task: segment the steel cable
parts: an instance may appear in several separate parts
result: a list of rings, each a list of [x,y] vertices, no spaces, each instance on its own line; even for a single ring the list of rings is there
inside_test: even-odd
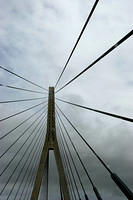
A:
[[[0,192],[0,197],[2,195],[4,191],[10,180],[14,174],[20,164],[28,151],[27,150],[29,149],[29,145],[25,150],[24,153],[19,161],[15,167],[12,173],[9,177],[5,185]],[[33,139],[33,141],[34,141],[34,140]],[[28,156],[28,158],[29,158],[29,157]]]
[[[130,118],[123,116],[112,113],[107,112],[95,109],[85,106],[77,104],[70,102],[57,98],[56,99],[60,101],[74,106],[88,110],[102,114],[116,118],[124,120],[129,122],[133,122],[133,119],[131,118]]]
[[[44,112],[40,114],[28,127],[29,128],[26,128],[24,132],[10,145],[6,150],[7,151],[5,151],[0,155],[0,159],[7,153],[12,146],[14,146],[14,143],[15,145],[17,141],[24,135],[25,135],[25,134],[35,123],[43,114]]]
[[[40,119],[42,120],[39,120],[39,121],[35,128],[29,135],[24,142],[20,147],[18,151],[17,151],[13,157],[2,171],[1,173],[0,171],[0,176],[4,175],[3,174],[8,168],[13,161],[16,157],[23,147],[27,142],[33,134],[36,129],[40,124],[44,118],[45,118],[46,114]]]
[[[33,137],[27,149],[27,151],[32,144],[34,145],[32,147],[29,153],[28,154],[27,158],[22,167],[17,177],[15,182],[14,183],[12,187],[12,189],[10,189],[10,191],[8,195],[6,200],[8,200],[10,196],[11,195],[13,190],[16,185],[16,184],[24,169],[26,164],[28,161],[30,157],[30,155],[32,159],[33,159],[34,156],[34,151],[33,151],[37,145],[38,145],[40,141],[39,138],[40,137],[40,139],[42,138],[40,136],[42,136],[40,133],[41,131],[41,127],[42,129],[44,121],[39,128],[37,132],[38,134],[37,135],[34,134],[35,137]],[[37,136],[35,144],[33,144],[33,143],[35,139],[36,136]],[[32,153],[33,155],[31,156],[31,155]]]
[[[64,152],[65,156],[66,154],[67,163],[69,167],[71,173],[74,183],[77,193],[79,199],[80,199],[80,195],[76,181],[74,175],[70,162],[66,149],[65,145],[61,137],[61,142],[63,146]],[[60,126],[59,127],[60,129]]]
[[[40,154],[37,161],[34,166],[35,167],[36,167],[35,171],[36,171],[35,173],[34,170],[31,170],[29,177],[28,175],[26,182],[25,180],[25,185],[23,191],[21,193],[19,200],[21,200],[25,189],[25,187],[26,189],[25,194],[23,199],[25,200],[26,198],[26,196],[29,192],[28,191],[30,187],[30,185],[33,185],[34,183],[35,178],[37,171],[39,162],[41,157],[41,155],[43,148],[44,140],[42,140],[42,146],[41,147]],[[28,187],[26,188],[27,181],[28,183],[29,181]]]
[[[77,133],[84,142],[88,147],[94,154],[98,159],[100,162],[108,172],[109,172],[112,179],[122,192],[129,200],[132,200],[133,198],[133,193],[127,186],[119,177],[117,174],[113,173],[106,163],[103,160],[89,144],[80,133],[76,128],[66,116],[57,105],[58,108],[62,114],[69,123]]]
[[[14,197],[14,200],[16,199],[20,189],[27,175],[27,173],[30,167],[33,166],[32,161],[34,162],[35,158],[38,153],[38,149],[40,145],[38,144],[36,144],[37,148],[36,150],[36,154],[32,155],[34,156],[32,157],[31,158],[28,165],[27,166],[27,167],[23,176],[23,179],[22,179],[20,184],[19,185],[17,192]],[[41,131],[42,136],[41,135],[40,141],[42,141],[42,138],[44,131],[46,127],[46,119],[44,122],[44,125]],[[38,157],[37,155],[37,159],[38,161]]]
[[[41,110],[45,108],[43,107],[36,112],[31,115],[29,115],[31,116],[27,118],[15,127],[6,133],[2,136],[1,135],[0,140],[2,140],[3,139],[11,133],[22,125],[26,123],[27,121],[33,117],[38,113],[41,111],[43,111]],[[46,104],[45,106],[47,106]]]
[[[102,198],[97,188],[93,182],[92,179],[89,174],[80,156],[70,136],[71,135],[69,135],[65,125],[64,124],[57,110],[58,116],[65,131],[73,147],[80,162],[89,180],[92,186],[94,192],[98,200],[102,200]],[[85,194],[84,192],[85,196],[87,196],[86,191]]]
[[[76,200],[76,196],[73,183],[72,180],[68,166],[68,164],[66,160],[66,154],[65,154],[62,142],[60,142],[60,145],[62,148],[61,152],[63,153],[64,167],[66,170],[66,174],[68,181],[70,187],[71,185],[71,190],[75,200]],[[59,131],[60,133],[60,128]],[[58,122],[57,123],[58,125]],[[59,125],[58,126],[59,128]]]
[[[63,136],[65,143],[69,152],[69,154],[71,158],[73,165],[77,174],[80,184],[84,194],[86,193],[81,179],[77,168],[76,165],[72,156],[72,154],[70,150],[67,142],[62,129],[61,126],[62,123],[62,125],[63,125],[60,117],[58,111],[57,114],[58,118],[57,119],[59,123],[60,125],[60,129],[62,134],[61,138]],[[66,133],[66,130],[64,129],[65,130]],[[60,119],[60,122],[59,121]],[[64,125],[63,127],[64,128]],[[61,124],[60,123],[61,122]]]
[[[0,105],[1,104],[13,103],[22,102],[29,101],[40,100],[47,98],[48,97],[38,97],[40,98],[35,98],[25,99],[11,100],[0,101]]]
[[[130,32],[121,39],[115,44],[100,56],[87,67],[78,74],[64,85],[56,91],[56,93],[60,91],[75,80],[89,69],[97,63],[103,58],[111,52],[116,48],[130,37],[133,35],[133,30],[130,31]]]
[[[56,88],[65,70],[74,52],[83,34],[83,33],[85,30],[87,26],[94,11],[99,1],[100,0],[96,0],[92,8],[90,13],[89,14],[85,23],[81,31],[75,44],[70,54],[64,67],[55,85],[55,89]]]
[[[44,94],[44,93],[47,94],[47,92],[42,92],[34,90],[23,88],[9,85],[7,85],[0,83],[0,87],[5,87],[11,89],[23,91],[35,93]]]
[[[7,69],[2,66],[0,66],[0,68],[13,75],[29,83],[42,89],[47,91],[47,89],[29,80],[11,71]]]
[[[42,102],[31,107],[23,110],[14,114],[9,116],[2,119],[0,119],[0,122],[2,122],[8,119],[16,116],[26,112],[41,105],[47,102],[47,101],[43,102]]]

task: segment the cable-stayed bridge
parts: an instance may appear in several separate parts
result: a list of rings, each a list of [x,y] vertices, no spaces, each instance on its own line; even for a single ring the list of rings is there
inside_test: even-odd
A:
[[[10,159],[6,161],[6,164],[0,170],[0,177],[6,176],[6,183],[1,185],[0,192],[0,199],[23,199],[36,200],[41,198],[48,200],[49,184],[49,151],[53,151],[55,158],[59,175],[60,199],[69,200],[79,200],[83,199],[88,200],[90,199],[89,192],[86,188],[78,167],[77,166],[69,145],[70,144],[74,151],[77,159],[86,175],[87,180],[91,187],[96,199],[100,200],[104,199],[98,186],[86,166],[78,150],[77,146],[73,140],[65,122],[67,122],[75,133],[75,137],[79,137],[87,149],[91,150],[92,153],[98,160],[109,175],[108,178],[112,179],[115,184],[123,194],[126,199],[133,200],[133,193],[126,183],[107,165],[105,160],[100,156],[100,152],[97,152],[88,142],[84,137],[82,133],[60,107],[60,102],[70,105],[76,108],[83,109],[103,115],[122,120],[128,123],[133,123],[133,119],[125,116],[90,107],[86,105],[82,105],[63,99],[61,99],[56,96],[58,93],[77,79],[84,73],[99,62],[101,60],[133,35],[133,29],[125,35],[116,43],[112,46],[89,65],[61,87],[57,88],[59,83],[78,44],[86,27],[89,22],[94,11],[98,3],[98,0],[96,0],[89,15],[72,50],[54,87],[45,88],[21,75],[14,72],[5,67],[0,66],[0,69],[11,75],[16,77],[34,86],[35,90],[28,88],[30,87],[23,88],[12,85],[7,85],[0,82],[0,88],[8,88],[9,90],[13,90],[35,94],[42,95],[37,97],[24,99],[18,99],[1,101],[0,104],[10,105],[23,102],[26,104],[28,102],[34,102],[41,101],[40,103],[36,103],[32,106],[0,119],[0,123],[7,122],[11,119],[15,119],[17,122],[17,117],[30,111],[34,112],[23,120],[19,119],[17,125],[9,130],[5,133],[0,135],[0,143],[2,144],[8,138],[12,143],[5,145],[4,151],[1,151],[0,157],[1,161],[6,159],[7,154],[10,155]],[[15,131],[16,135],[12,141],[12,135]],[[12,177],[16,176],[14,180],[12,184]],[[15,148],[17,143],[18,144],[17,151]],[[79,183],[77,185],[77,178]]]

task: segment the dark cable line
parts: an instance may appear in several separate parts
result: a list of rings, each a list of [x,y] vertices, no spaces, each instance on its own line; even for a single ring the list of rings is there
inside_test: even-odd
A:
[[[61,135],[61,141],[62,141],[61,143],[63,144],[63,139],[64,137],[62,137],[62,135],[64,135],[63,132],[60,122],[59,122],[60,117],[58,116],[57,120],[59,125],[58,126],[60,127],[60,133],[62,133],[62,135],[60,134]],[[85,194],[85,198],[86,200],[89,200],[88,197],[85,192],[84,187],[81,188],[83,189],[83,192]],[[57,114],[58,115],[58,111],[56,110]],[[78,178],[80,177],[78,176]],[[82,186],[82,184],[81,185]],[[69,154],[70,154],[70,153]],[[80,181],[80,180],[79,180]],[[81,182],[82,183],[82,182]]]
[[[86,200],[89,200],[89,199],[84,188],[84,187],[77,168],[73,158],[65,137],[62,128],[61,128],[61,124],[63,125],[63,128],[64,128],[64,125],[62,124],[62,121],[57,111],[58,118],[59,118],[58,120],[60,119],[59,125],[60,124],[60,128],[61,128],[62,136],[61,137],[63,136],[65,143],[69,152],[72,161],[76,172]],[[66,129],[64,129],[66,133]],[[61,122],[61,124],[60,123]]]
[[[0,87],[6,87],[10,89],[20,90],[23,91],[35,93],[44,94],[46,93],[47,95],[47,92],[42,92],[29,89],[18,87],[9,85],[1,84],[0,83]]]
[[[67,175],[67,171],[65,169],[66,173],[66,176],[68,184],[69,190],[71,194],[70,193],[72,200],[76,199],[75,191],[74,191],[71,178],[70,177],[69,171]],[[67,166],[66,164],[66,162],[63,157],[63,161],[65,164],[62,165]],[[69,175],[68,176],[68,174],[69,174]]]
[[[93,188],[96,188],[89,174],[88,173],[88,172],[85,167],[84,164],[81,159],[78,152],[77,151],[77,150],[69,135],[67,130],[57,110],[58,116],[64,128],[65,132],[66,132],[69,139],[78,157],[80,162],[81,162],[81,164],[86,173],[87,176]],[[86,194],[85,193],[85,197],[88,198]],[[101,200],[101,198],[99,199]]]
[[[110,175],[112,179],[123,193],[129,200],[132,200],[133,198],[133,194],[132,192],[123,181],[119,178],[117,174],[113,173],[109,167],[105,163],[96,152],[89,144],[80,133],[76,128],[66,116],[61,110],[57,104],[57,106],[58,108],[62,114],[69,123],[77,133],[80,137],[85,143],[94,154],[105,168],[110,174]]]
[[[7,132],[7,133],[0,137],[0,141],[1,140],[3,139],[15,130],[25,123],[30,119],[36,115],[38,113],[44,109],[46,107],[43,107],[36,112],[31,115],[29,115],[31,116],[27,118],[19,124],[14,128]],[[45,106],[47,106],[46,104]]]
[[[31,184],[32,177],[34,181],[34,176],[36,175],[32,173],[34,170],[35,167],[35,172],[37,170],[38,166],[38,158],[42,150],[41,148],[39,152],[37,152],[37,159],[33,162],[32,167],[33,165],[31,172],[30,170],[29,176],[27,176],[23,189],[21,192],[19,199],[20,200],[21,200],[22,197],[24,192],[25,192],[25,188],[26,190],[26,192],[24,196],[25,198],[27,194],[27,191],[28,191]],[[27,187],[27,190],[26,188],[27,183],[29,183]],[[29,178],[30,176],[30,180],[29,182]],[[24,197],[23,199],[25,199]],[[39,148],[39,145],[38,146]]]
[[[40,134],[38,134],[38,137],[37,137],[34,145],[33,143],[34,141],[34,136],[32,139],[28,147],[27,148],[26,154],[28,151],[28,150],[31,146],[33,144],[33,145],[29,153],[28,154],[27,158],[24,163],[15,181],[12,187],[12,189],[10,189],[10,191],[8,195],[6,200],[8,200],[12,192],[18,181],[18,180],[22,173],[25,168],[25,166],[29,159],[31,154],[33,154],[32,156],[34,156],[34,152],[35,151],[33,151],[37,142],[37,141],[41,141],[39,140]],[[43,123],[39,128],[37,132],[38,133],[40,133],[41,127],[42,129]]]
[[[45,102],[42,102],[31,107],[26,109],[14,114],[9,116],[2,119],[0,119],[0,122],[4,121],[8,119],[21,114],[30,110],[43,104],[47,102],[48,101],[43,101]]]
[[[40,98],[36,98],[24,99],[14,100],[0,101],[0,105],[1,104],[13,103],[22,102],[29,101],[40,100],[47,98],[48,97],[38,97]]]
[[[71,152],[69,148],[68,144],[64,135],[63,130],[59,121],[60,118],[58,112],[57,113],[57,118],[60,128],[62,135],[61,136],[63,141],[63,138],[66,145],[70,156],[74,167],[78,178],[82,189],[84,194],[86,193],[81,179],[77,168],[75,163]]]
[[[131,118],[130,118],[123,116],[112,113],[107,112],[95,109],[85,106],[84,106],[70,102],[57,98],[56,99],[60,101],[74,106],[88,110],[96,112],[102,114],[116,118],[124,120],[129,122],[133,122],[133,119]]]
[[[75,178],[73,178],[72,170],[70,168],[69,161],[68,163],[68,158],[66,152],[64,148],[64,145],[61,139],[62,148],[64,152],[66,162],[65,160],[67,168],[67,170],[69,174],[70,180],[72,187],[72,189],[75,200],[77,199],[74,188],[74,184],[77,192],[77,190],[75,182]],[[72,180],[73,180],[73,181],[72,182]],[[78,192],[77,193],[78,195]]]
[[[40,146],[40,144],[35,144],[37,145],[36,151],[34,152],[36,152],[33,156],[32,158],[31,156],[31,158],[28,165],[27,166],[27,167],[23,176],[23,179],[22,179],[20,184],[19,185],[18,189],[14,197],[14,200],[16,199],[20,189],[24,181],[26,176],[27,176],[28,171],[31,166],[33,166],[32,161],[34,163],[36,156],[37,156],[37,161],[38,159],[37,153],[38,155],[38,149]],[[41,132],[40,136],[41,134],[40,142],[38,143],[41,143],[42,142],[43,134],[45,130],[46,126],[46,121],[45,119],[43,127],[41,131]]]
[[[59,107],[57,104],[56,104],[58,108],[62,114],[69,123],[78,134],[80,137],[86,144],[91,150],[100,161],[103,165],[108,171],[110,174],[111,172],[111,171],[109,167],[108,167],[106,163],[105,165],[105,163],[98,155],[94,150],[83,137],[76,128],[67,117],[64,113]]]
[[[66,157],[68,162],[67,162],[72,176],[75,186],[79,200],[80,200],[80,195],[76,181],[74,175],[70,161],[69,157],[68,156],[64,142],[62,136],[61,139],[63,145],[64,151],[66,155]],[[60,126],[58,127],[60,128]],[[61,130],[62,129],[60,129],[60,130]]]
[[[87,67],[78,74],[64,85],[56,91],[56,93],[63,89],[64,88],[80,76],[89,69],[97,63],[103,58],[111,52],[121,44],[125,41],[131,36],[132,36],[133,32],[133,30],[131,31],[120,40],[114,45],[105,52],[94,61]]]
[[[26,148],[23,155],[22,156],[21,159],[19,161],[16,166],[12,173],[9,177],[4,187],[3,187],[3,189],[1,190],[1,192],[0,192],[0,197],[4,191],[10,180],[12,177],[14,175],[15,171],[16,171],[20,163],[22,162],[23,159],[28,151],[27,150],[29,149],[29,146]],[[29,156],[28,156],[28,159],[29,159]],[[34,140],[33,140],[34,141]],[[29,154],[30,155],[30,154]]]
[[[65,150],[68,163],[69,168],[72,175],[72,176],[75,186],[79,200],[81,200],[80,195],[77,184],[75,179],[74,174],[72,170],[72,167],[67,153],[63,140],[62,139],[62,143],[64,147],[64,151]]]
[[[40,158],[43,147],[43,145],[42,145],[39,151],[40,154],[39,155],[36,161],[36,164],[34,161],[34,164],[31,171],[30,170],[29,176],[26,177],[28,178],[26,178],[24,186],[22,191],[21,192],[19,200],[21,200],[22,197],[26,187],[27,183],[29,183],[27,187],[26,193],[28,191],[30,184],[32,180],[32,176],[34,181],[34,175],[35,177],[36,173],[33,174],[35,166],[36,166],[36,170],[34,171],[37,171],[38,167],[38,165]],[[44,142],[42,139],[42,144],[44,144]],[[30,181],[29,179],[30,177]]]
[[[34,170],[33,171],[31,171],[31,177],[30,176],[28,178],[30,178],[30,181],[28,180],[30,182],[30,184],[29,183],[27,188],[23,199],[25,200],[26,199],[26,195],[29,194],[28,190],[29,190],[30,184],[32,183],[32,188],[34,184],[33,184],[35,180],[36,174],[37,174],[37,169],[38,169],[39,162],[38,163],[36,169],[34,173]],[[41,152],[38,158],[38,161],[40,161],[41,158],[41,154],[43,150],[43,145],[44,145],[44,139],[42,143],[41,151],[40,152]],[[22,194],[21,194],[21,197],[22,197]],[[22,199],[20,198],[20,200]],[[46,133],[46,132],[45,132]],[[46,135],[46,134],[45,135]],[[33,177],[33,178],[32,177]],[[31,194],[30,195],[31,195]],[[28,199],[28,198],[27,198]]]
[[[33,150],[35,147],[36,145],[37,147],[35,148],[37,148],[39,144],[40,143],[39,136],[41,140],[41,137],[42,139],[43,134],[42,130],[45,128],[42,128],[43,124],[42,124],[37,132],[38,133],[39,133],[35,143],[35,145],[34,144],[31,150],[30,149],[29,157],[31,153],[32,154],[34,154],[31,156],[31,160],[33,160],[34,155],[35,155]],[[21,170],[16,180],[16,181],[13,186],[12,189],[11,189],[7,199],[8,200],[10,195],[11,195],[12,192],[18,180],[21,175],[22,171],[24,170],[25,166],[29,159],[29,158],[28,156],[22,168],[21,169]],[[33,144],[34,139],[33,137],[32,141],[31,141],[29,146],[31,146],[32,142]],[[30,161],[29,164],[31,164]]]
[[[62,188],[60,183],[59,182],[60,194],[60,199],[63,200]]]
[[[65,169],[66,173],[66,176],[67,180],[71,195],[72,199],[75,199],[76,200],[76,197],[73,185],[69,170],[67,165],[65,156],[66,156],[64,152],[64,151],[63,147],[62,142],[59,141],[60,147],[59,145],[60,151],[60,153],[61,151],[63,155],[62,156],[63,166],[65,166],[64,170],[65,168],[66,170]],[[60,133],[59,125],[58,121],[57,124],[59,131]],[[60,148],[61,145],[62,148]],[[68,174],[67,172],[68,170]]]
[[[60,139],[59,142],[60,146],[58,147],[61,147],[60,151],[62,154],[62,156],[64,168],[66,171],[66,175],[69,186],[71,186],[70,189],[71,189],[72,197],[74,196],[74,199],[76,200],[76,196],[73,184],[71,176],[69,171],[68,164],[66,160],[66,156],[63,148],[62,142]],[[60,134],[59,124],[58,121],[56,121],[57,123],[58,129]]]
[[[65,173],[66,173],[66,178],[67,178],[68,186],[69,186],[70,192],[71,193],[71,196],[73,200],[75,198],[76,199],[76,196],[74,196],[73,191],[74,190],[72,186],[72,180],[70,180],[70,175],[68,170],[67,171],[65,170]],[[63,152],[62,154],[63,154],[62,162],[63,162],[63,166],[65,166],[65,169],[67,169],[67,164],[66,164],[65,156],[63,151],[63,146],[62,149],[59,147],[61,151],[60,152]],[[62,146],[62,144],[59,145]],[[68,173],[67,172],[68,171]],[[73,197],[74,196],[74,197]]]
[[[69,191],[71,194],[70,193],[72,200],[74,200],[74,196],[72,187],[70,179],[68,176],[69,175],[66,175],[69,186]]]
[[[30,197],[28,198],[25,197],[28,195],[32,195],[28,193],[31,191],[30,190],[30,185],[31,187],[34,183],[35,179],[35,175],[33,169],[32,172],[31,170],[32,174],[30,172],[30,178],[29,183],[25,191],[24,191],[19,199],[20,200],[22,199],[22,195],[23,195],[23,199],[25,200],[26,199],[30,199]],[[35,172],[38,168],[38,162],[37,161],[39,160],[36,160],[36,162],[34,166],[35,166]],[[24,192],[24,196],[23,194]]]
[[[29,83],[42,89],[47,91],[47,89],[29,80],[11,71],[1,66],[0,67],[0,68],[6,71],[11,74],[12,74],[21,79]]]
[[[68,181],[70,184],[72,192],[73,195],[75,200],[76,200],[76,196],[73,184],[72,180],[68,166],[68,164],[66,160],[66,155],[64,151],[64,149],[61,141],[60,144],[61,148],[62,146],[62,151],[60,152],[63,152],[64,157],[63,155],[64,165],[66,170],[66,174]],[[60,133],[60,128],[59,131]],[[58,123],[58,122],[57,121],[57,123]],[[59,125],[58,126],[59,128]],[[67,174],[67,172],[68,172],[68,173]],[[69,178],[69,179],[68,180],[68,178]]]
[[[8,168],[12,162],[16,157],[21,150],[30,138],[33,134],[36,129],[40,124],[45,117],[46,117],[46,112],[45,114],[41,119],[40,121],[39,119],[39,121],[35,128],[29,135],[19,149],[15,154],[13,157],[2,171],[1,173],[0,171],[0,176],[4,175],[3,174]],[[43,111],[43,113],[44,113],[44,112]],[[33,137],[33,139],[34,139],[34,138]]]
[[[86,28],[88,23],[89,23],[91,17],[99,1],[100,0],[96,0],[91,10],[91,11],[88,16],[82,29],[80,33],[74,46],[70,54],[64,67],[56,83],[55,88],[56,88],[65,70],[74,52],[82,36],[84,31],[85,31]]]
[[[66,127],[63,122],[57,110],[58,118],[59,118],[62,125],[71,143],[73,147],[80,162],[89,180],[92,186],[94,192],[98,200],[102,200],[102,198],[97,188],[94,184],[91,177],[90,176],[81,158],[72,140],[66,128]],[[86,200],[88,199],[88,197],[86,193],[84,193],[85,195]]]
[[[25,134],[35,123],[42,115],[44,113],[42,113],[31,123],[19,137],[4,151],[5,152],[0,155],[0,159],[7,153],[12,146],[14,146],[14,143],[15,145],[17,141],[24,135],[25,135]]]
[[[16,199],[20,189],[24,181],[26,176],[27,176],[27,173],[30,167],[34,165],[31,163],[34,163],[36,156],[37,156],[37,160],[38,160],[38,156],[37,155],[38,153],[38,149],[40,146],[41,141],[42,143],[43,133],[46,127],[46,121],[45,119],[44,125],[41,131],[41,136],[39,144],[35,144],[37,145],[36,152],[36,154],[32,155],[34,156],[32,157],[31,158],[28,165],[27,166],[27,167],[23,176],[23,179],[21,181],[21,183],[20,183],[16,193],[14,197],[14,200]]]

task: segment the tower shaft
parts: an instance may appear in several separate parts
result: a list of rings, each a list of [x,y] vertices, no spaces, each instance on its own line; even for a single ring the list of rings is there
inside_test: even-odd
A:
[[[64,171],[64,169],[61,157],[57,140],[56,132],[55,117],[55,100],[54,91],[54,87],[49,87],[49,91],[48,106],[47,125],[47,131],[41,156],[39,165],[36,176],[32,193],[31,198],[30,200],[38,200],[40,188],[41,187],[42,179],[44,174],[44,170],[48,154],[49,150],[53,150],[54,152],[56,162],[59,176],[59,179],[61,186],[64,199],[65,200],[70,200],[69,192],[67,184],[66,177]]]

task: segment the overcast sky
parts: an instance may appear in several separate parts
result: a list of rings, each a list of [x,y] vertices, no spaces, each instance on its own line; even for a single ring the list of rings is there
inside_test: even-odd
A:
[[[53,0],[55,1],[41,0],[25,0],[21,1],[15,0],[0,0],[0,65],[17,73],[37,83],[46,88],[50,86],[54,86],[69,55],[88,15],[94,3],[94,0],[85,1],[77,0]],[[132,36],[121,45],[97,64],[68,86],[56,94],[57,97],[94,108],[99,109],[133,118],[133,67],[133,58],[132,54],[133,50]],[[133,191],[133,130],[133,124],[120,120],[76,108],[60,102],[57,102],[61,109],[65,112],[85,138],[96,150],[109,166],[115,172],[122,178],[132,191]],[[100,0],[94,13],[70,62],[57,88],[59,88],[87,66],[105,51],[118,41],[132,29],[133,9],[133,5],[132,0]],[[71,128],[65,120],[65,123],[74,142],[84,161],[87,169],[96,185],[99,189],[103,198],[107,200],[122,200],[126,199],[112,181],[108,173]],[[0,69],[0,83],[42,91],[42,90],[27,83]],[[42,95],[23,92],[4,88],[0,88],[0,101],[44,96]],[[10,105],[8,104],[0,105],[0,119],[28,107],[41,102],[41,101],[14,104]],[[0,134],[3,135],[17,124],[34,112],[30,112],[0,124]],[[96,199],[89,182],[79,163],[71,145],[70,146],[76,162],[87,192],[91,200]],[[55,177],[50,179],[53,192],[49,194],[49,199],[55,200],[59,197],[58,178],[57,173]],[[23,131],[24,127],[20,127],[19,132],[17,130],[9,137],[0,142],[0,147],[2,152],[15,140],[16,135]],[[13,154],[19,146],[20,141],[2,161],[0,165],[3,167],[8,163],[8,157]],[[0,179],[2,188],[14,167],[13,163],[7,173]],[[15,179],[13,178],[3,195],[0,199],[5,200]],[[51,173],[55,167],[54,158],[51,156]],[[82,191],[79,184],[79,188],[82,197]],[[15,199],[13,193],[10,199]],[[18,182],[22,182],[20,178]]]

